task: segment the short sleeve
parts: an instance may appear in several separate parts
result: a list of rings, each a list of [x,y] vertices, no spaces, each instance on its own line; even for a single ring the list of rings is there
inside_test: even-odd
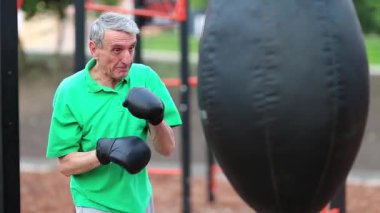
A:
[[[163,82],[161,80],[157,73],[155,73],[152,69],[152,73],[150,76],[149,83],[149,87],[156,95],[160,97],[160,98],[164,104],[165,107],[164,112],[164,119],[169,126],[177,126],[182,124],[182,119],[181,121],[180,115],[173,99],[167,88]]]
[[[58,87],[54,96],[53,103],[53,109],[48,140],[47,150],[46,155],[48,158],[52,158],[61,157],[70,153],[75,152],[80,150],[80,145],[79,145],[81,137],[81,128],[78,121],[74,116],[70,107],[70,97],[68,97],[68,93],[65,89],[62,84]]]

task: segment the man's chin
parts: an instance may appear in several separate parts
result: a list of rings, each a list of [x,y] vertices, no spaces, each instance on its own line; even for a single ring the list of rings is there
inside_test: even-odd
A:
[[[118,76],[115,77],[119,80],[121,80],[127,76],[128,72],[120,72],[119,71]]]

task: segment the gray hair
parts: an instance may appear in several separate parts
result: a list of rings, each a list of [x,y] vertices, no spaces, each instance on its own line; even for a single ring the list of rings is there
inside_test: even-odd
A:
[[[112,12],[108,12],[103,14],[100,17],[94,21],[91,26],[89,35],[89,39],[95,43],[98,47],[102,47],[102,43],[104,36],[106,30],[111,30],[124,32],[137,35],[140,31],[135,21],[128,17],[124,15],[118,13]]]

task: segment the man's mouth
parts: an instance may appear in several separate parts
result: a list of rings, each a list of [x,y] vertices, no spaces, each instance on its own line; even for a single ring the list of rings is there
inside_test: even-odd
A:
[[[116,67],[117,70],[126,71],[128,70],[128,67]]]

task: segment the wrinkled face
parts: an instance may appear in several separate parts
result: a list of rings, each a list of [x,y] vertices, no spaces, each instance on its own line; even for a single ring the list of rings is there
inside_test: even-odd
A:
[[[97,47],[93,41],[90,41],[90,50],[92,55],[97,61],[97,66],[101,71],[104,77],[114,80],[118,81],[126,76],[130,68],[133,61],[136,43],[137,42],[136,35],[118,31],[107,30],[105,33],[102,47]]]

